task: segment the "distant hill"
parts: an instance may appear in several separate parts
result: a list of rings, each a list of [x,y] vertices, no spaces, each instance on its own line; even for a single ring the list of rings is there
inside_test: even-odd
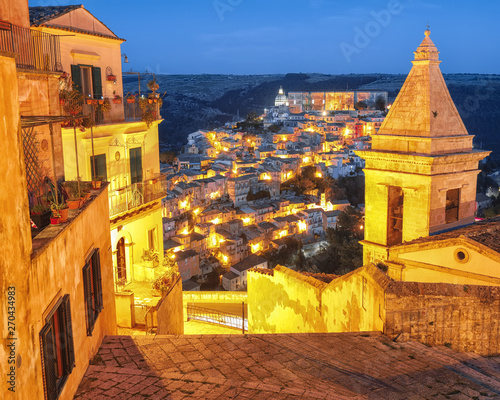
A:
[[[237,116],[244,118],[250,111],[263,112],[264,108],[274,105],[274,99],[280,86],[286,91],[324,91],[354,89],[369,90],[388,90],[390,101],[395,99],[407,75],[379,74],[362,74],[336,75],[292,73],[279,75],[155,75],[162,91],[168,91],[163,103],[162,115],[165,119],[160,126],[160,142],[178,147],[185,143],[187,134],[200,129],[214,128],[226,122],[236,120]],[[474,141],[477,146],[494,151],[495,158],[500,158],[500,75],[458,74],[445,74],[444,77],[454,101],[470,134],[475,135]],[[124,74],[124,91],[136,92],[138,87],[136,77]],[[141,88],[147,87],[143,81]]]

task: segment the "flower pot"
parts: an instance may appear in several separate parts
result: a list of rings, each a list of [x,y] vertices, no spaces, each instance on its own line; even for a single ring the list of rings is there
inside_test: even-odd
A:
[[[104,104],[104,100],[97,100],[98,104],[100,105]]]
[[[90,199],[91,193],[89,192],[87,192],[83,198],[82,200],[82,204]]]
[[[114,75],[108,75],[107,77],[107,81],[110,81],[115,82],[117,79],[118,78]]]
[[[80,208],[81,204],[81,199],[78,199],[74,200],[69,200],[67,203],[69,209],[76,209]]]
[[[120,99],[114,99],[112,100],[114,104],[121,104],[122,102],[122,100]]]
[[[135,99],[133,98],[127,98],[127,103],[134,103],[135,101]]]
[[[94,100],[92,99],[86,99],[86,103],[89,105],[94,104]]]
[[[148,103],[151,104],[153,103],[153,99],[148,99]]]
[[[92,181],[93,190],[94,189],[100,189],[101,185],[101,181]]]
[[[69,208],[59,209],[60,218],[60,222],[62,223],[67,221],[68,219]]]
[[[39,229],[44,227],[50,224],[51,212],[52,211],[48,210],[40,214],[31,214],[31,219],[36,225]]]
[[[60,222],[60,218],[58,217],[50,217],[50,224],[54,225],[58,225]]]

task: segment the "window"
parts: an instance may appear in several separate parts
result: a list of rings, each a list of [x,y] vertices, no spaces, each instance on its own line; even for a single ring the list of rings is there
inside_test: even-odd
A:
[[[445,215],[446,223],[450,223],[458,221],[459,211],[460,189],[454,189],[446,191],[446,198]]]
[[[88,337],[92,335],[93,328],[99,314],[103,308],[103,299],[101,278],[100,259],[100,254],[99,249],[96,249],[87,260],[85,265],[83,268],[84,294],[86,319],[87,333]]]
[[[69,294],[65,294],[59,301],[46,319],[46,323],[40,333],[42,368],[45,396],[45,400],[53,400],[57,399],[65,383],[75,364]]]
[[[81,91],[84,96],[89,97],[96,99],[101,99],[103,94],[102,89],[101,68],[87,65],[71,65],[71,77],[73,81],[75,86]]]
[[[131,182],[132,184],[142,182],[142,159],[141,148],[136,148],[130,149],[130,164]]]
[[[107,179],[106,156],[105,153],[104,154],[97,155],[94,157],[90,156],[91,172],[91,177],[94,178],[99,176],[104,178],[105,182]]]
[[[387,238],[387,245],[394,245],[402,243],[403,223],[403,215],[404,195],[403,191],[400,187],[396,187],[390,186],[388,189],[388,215]]]
[[[157,246],[156,245],[156,228],[155,228],[148,230],[148,244],[149,250],[154,251],[156,251]]]

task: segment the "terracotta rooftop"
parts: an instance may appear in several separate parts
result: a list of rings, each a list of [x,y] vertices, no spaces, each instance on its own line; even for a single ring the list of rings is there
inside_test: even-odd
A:
[[[488,247],[496,252],[500,253],[500,217],[496,217],[494,218],[477,222],[463,227],[438,234],[409,241],[394,247],[400,247],[420,243],[424,243],[450,239],[465,237]]]
[[[491,399],[500,397],[500,357],[483,358],[472,354],[457,353],[445,347],[430,348],[414,342],[397,343],[379,333],[333,334],[230,335],[164,336],[112,336],[104,339],[97,355],[88,369],[75,396],[77,400],[102,398],[123,399],[180,399],[184,398],[213,399],[346,399]]]

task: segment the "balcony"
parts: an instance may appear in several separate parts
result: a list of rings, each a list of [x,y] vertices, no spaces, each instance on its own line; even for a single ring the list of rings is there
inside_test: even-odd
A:
[[[146,107],[141,107],[138,101],[131,102],[119,100],[107,100],[108,105],[105,105],[105,100],[83,99],[79,94],[79,98],[70,100],[66,99],[61,99],[60,103],[63,114],[90,119],[92,120],[94,125],[103,125],[139,121],[150,122],[161,119],[160,110],[160,101],[151,99],[151,104],[148,99],[140,100],[148,103]],[[82,125],[89,124],[85,120]]]
[[[60,53],[59,37],[58,36],[45,33],[34,30],[13,25],[5,21],[0,21],[0,50],[17,54],[16,61],[17,68],[27,70],[49,72],[58,72],[62,71],[62,67]]]
[[[162,174],[159,174],[146,180],[113,190],[109,190],[109,201],[110,217],[125,213],[159,199],[165,197],[167,193],[166,188],[166,175]]]

